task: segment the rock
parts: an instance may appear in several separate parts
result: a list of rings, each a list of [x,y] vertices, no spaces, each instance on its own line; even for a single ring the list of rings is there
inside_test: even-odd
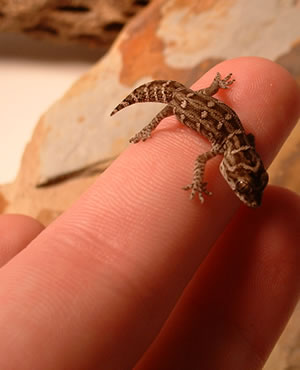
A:
[[[39,185],[55,181],[60,178],[97,163],[105,163],[115,157],[126,147],[129,137],[151,119],[154,114],[160,107],[154,104],[138,105],[123,111],[111,118],[109,114],[115,105],[136,86],[146,81],[154,79],[174,79],[189,85],[214,64],[224,59],[242,55],[257,55],[280,61],[285,65],[292,66],[294,74],[300,75],[298,60],[292,61],[299,47],[297,43],[300,33],[299,17],[300,9],[291,3],[280,3],[270,0],[262,3],[257,0],[257,6],[244,0],[232,3],[213,1],[209,2],[162,0],[155,2],[135,19],[122,33],[108,54],[76,83],[72,86],[68,92],[45,113],[39,124],[44,127],[44,136],[41,140],[37,176],[34,181]],[[286,21],[281,22],[283,13]],[[239,37],[232,41],[237,33]]]
[[[69,198],[61,195],[61,191],[77,178],[78,184],[85,183],[87,171],[93,168],[101,172],[128,144],[128,138],[151,119],[160,106],[153,104],[136,105],[113,116],[109,115],[114,106],[136,86],[146,81],[154,79],[174,79],[190,85],[213,65],[226,58],[251,54],[271,58],[284,66],[300,81],[299,45],[300,26],[299,22],[300,10],[293,2],[285,3],[269,0],[263,3],[257,0],[250,5],[247,0],[231,3],[214,1],[202,2],[195,0],[157,0],[135,18],[122,32],[110,51],[88,72],[81,77],[41,118],[32,137],[32,141],[25,152],[20,172],[15,184],[14,197],[11,192],[5,209],[28,213],[36,217],[40,214],[41,208],[51,210],[53,206],[54,214],[65,209],[70,203]],[[300,134],[298,129],[284,148],[281,156],[270,169],[271,181],[281,184],[300,192],[299,183],[291,166],[283,165],[293,150],[293,166],[299,166],[299,149]],[[32,199],[39,199],[45,192],[45,204],[39,201],[27,203],[19,194],[26,185],[32,192]],[[238,34],[239,38],[233,44],[232,39],[233,34]],[[48,187],[35,189],[37,185],[48,185]],[[73,200],[80,193],[73,190]],[[26,8],[25,2],[18,6]],[[49,195],[54,188],[53,198]],[[284,13],[285,22],[281,22]]]
[[[289,322],[281,336],[264,368],[264,370],[300,370],[300,304],[298,304]]]
[[[147,5],[152,0],[140,0],[142,1],[131,0],[28,0],[17,1],[11,0],[0,0],[0,31],[21,31],[36,37],[44,37],[67,41],[79,41],[104,47],[108,47],[129,19]]]

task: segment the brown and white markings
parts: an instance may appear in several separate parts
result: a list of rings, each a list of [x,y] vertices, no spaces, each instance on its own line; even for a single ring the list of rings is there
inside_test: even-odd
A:
[[[132,104],[143,102],[156,102],[168,104],[165,108],[158,113],[146,127],[129,140],[134,143],[144,141],[151,136],[151,132],[156,128],[163,118],[175,114],[178,120],[190,128],[200,133],[208,139],[212,145],[211,150],[198,156],[195,162],[193,180],[191,184],[183,188],[191,191],[191,199],[198,193],[200,200],[204,202],[203,193],[211,195],[203,181],[205,166],[207,161],[219,154],[223,154],[223,159],[220,164],[220,171],[227,182],[236,195],[249,207],[256,207],[260,205],[264,188],[268,182],[268,176],[261,159],[255,148],[254,136],[246,133],[236,113],[227,105],[212,97],[220,88],[226,89],[235,81],[231,79],[232,73],[222,79],[218,73],[209,87],[196,91],[187,88],[179,82],[167,80],[156,80],[145,84],[137,88],[120,103],[113,111],[111,115]]]

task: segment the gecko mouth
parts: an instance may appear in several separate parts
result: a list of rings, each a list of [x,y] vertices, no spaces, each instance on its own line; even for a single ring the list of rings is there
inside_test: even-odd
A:
[[[262,201],[262,191],[258,191],[260,192],[252,192],[247,194],[243,194],[238,192],[235,192],[235,193],[241,201],[251,208],[255,208],[260,206]]]

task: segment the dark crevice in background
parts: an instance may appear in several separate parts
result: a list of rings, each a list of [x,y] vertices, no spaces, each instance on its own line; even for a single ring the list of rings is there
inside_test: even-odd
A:
[[[148,4],[149,4],[149,0],[134,0],[134,3],[135,5],[144,6]]]
[[[114,32],[118,32],[124,27],[124,23],[120,22],[111,22],[109,23],[104,26],[104,30],[109,32],[114,31]]]
[[[91,11],[89,10],[91,9],[85,6],[77,6],[67,5],[65,6],[60,6],[56,7],[56,10],[66,12],[74,12],[78,13],[82,12],[83,13]]]

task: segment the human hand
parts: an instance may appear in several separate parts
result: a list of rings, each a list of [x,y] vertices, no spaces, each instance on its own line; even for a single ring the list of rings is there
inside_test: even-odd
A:
[[[275,344],[297,301],[300,289],[300,242],[299,227],[300,201],[298,196],[281,188],[270,186],[266,189],[261,208],[250,209],[240,203],[218,171],[219,158],[208,163],[205,176],[213,196],[205,199],[203,206],[198,200],[191,201],[181,187],[190,181],[195,157],[209,146],[203,138],[180,124],[171,117],[162,123],[147,142],[130,146],[74,205],[43,231],[37,222],[23,216],[0,216],[0,223],[0,303],[0,370],[27,370],[154,369],[259,370]],[[240,58],[224,62],[211,70],[192,87],[197,89],[208,86],[217,70],[224,76],[233,71],[236,82],[230,90],[218,92],[217,96],[237,112],[247,132],[255,133],[257,150],[268,167],[299,116],[300,102],[299,91],[289,74],[276,64],[260,58]]]

